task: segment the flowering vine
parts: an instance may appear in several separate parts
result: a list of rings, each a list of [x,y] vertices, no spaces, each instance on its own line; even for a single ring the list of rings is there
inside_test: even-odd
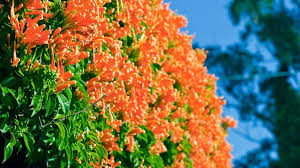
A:
[[[29,153],[28,157],[33,158],[32,152],[41,153],[47,164],[56,165],[52,158],[60,160],[59,165],[71,167],[175,167],[224,168],[231,167],[230,145],[226,141],[227,127],[235,127],[237,123],[231,118],[222,118],[221,113],[225,101],[215,94],[217,77],[208,73],[204,63],[206,56],[206,51],[192,48],[192,37],[179,30],[187,25],[186,19],[170,10],[168,4],[163,4],[162,0],[64,0],[8,0],[1,3],[0,13],[8,16],[8,20],[0,18],[10,24],[1,34],[1,38],[5,32],[6,40],[1,39],[2,51],[8,52],[12,69],[21,75],[21,84],[11,87],[1,84],[2,94],[6,93],[3,89],[10,89],[18,99],[19,92],[12,89],[19,88],[27,93],[27,97],[32,103],[25,102],[16,108],[31,107],[23,115],[34,119],[28,120],[19,119],[27,130],[19,134],[10,131],[11,136],[15,138],[14,144],[22,145],[22,138]],[[48,153],[39,151],[39,145],[53,147]],[[36,127],[46,136],[41,140],[37,140]],[[90,103],[95,105],[83,111]],[[10,152],[5,155],[4,161],[9,158]],[[34,122],[37,116],[41,125]]]

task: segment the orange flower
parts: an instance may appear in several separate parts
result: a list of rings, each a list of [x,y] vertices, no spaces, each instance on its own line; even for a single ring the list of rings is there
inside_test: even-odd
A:
[[[134,144],[135,146],[134,137],[133,136],[129,136],[129,138],[128,136],[126,142],[127,148],[126,149],[131,152],[134,152]]]
[[[20,61],[20,60],[16,55],[16,42],[14,42],[14,47],[13,54],[13,58],[11,60],[12,66],[17,66]]]
[[[56,89],[56,93],[60,92],[69,87],[76,84],[76,81],[74,80],[70,81],[68,81],[64,83],[57,86]]]
[[[135,128],[131,129],[129,133],[126,136],[126,140],[127,150],[131,152],[135,151],[134,150],[135,141],[134,137],[135,135],[144,133],[146,132],[142,129],[137,127],[138,128]]]
[[[40,65],[39,61],[36,61],[33,66],[32,69],[34,69]]]
[[[26,66],[26,69],[28,69],[31,63],[31,59],[28,59]]]
[[[55,36],[61,32],[61,27],[57,27],[59,28],[55,29],[52,35],[52,39],[54,37],[57,37]]]
[[[119,161],[115,163],[114,158],[114,157],[112,154],[110,157],[110,159],[109,159],[106,157],[105,156],[103,160],[102,158],[101,165],[100,167],[103,168],[109,167],[111,168],[115,168],[121,164],[121,161]],[[95,168],[98,168],[97,163],[96,164]],[[98,164],[99,166],[99,163]]]
[[[118,144],[116,143],[117,139],[111,134],[112,130],[113,129],[107,129],[101,132],[97,131],[98,137],[103,144],[106,150],[109,151],[114,151],[119,150]]]
[[[50,67],[52,70],[56,70],[55,63],[54,52],[52,47],[51,50],[51,57],[52,55],[51,60],[51,65]]]
[[[122,121],[120,120],[115,120],[117,121],[112,121],[114,122],[107,121],[108,126],[109,124],[113,129],[117,129],[116,130],[119,134],[120,130],[120,126],[122,125]]]
[[[237,121],[232,118],[233,117],[226,116],[226,117],[222,119],[222,123],[229,127],[235,128],[237,125]]]

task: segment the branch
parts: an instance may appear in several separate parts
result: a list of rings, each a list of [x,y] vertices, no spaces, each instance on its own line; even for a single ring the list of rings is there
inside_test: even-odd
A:
[[[104,94],[100,99],[93,103],[89,106],[84,109],[74,113],[66,115],[61,119],[57,119],[58,120],[58,121],[62,121],[68,118],[69,117],[77,115],[82,113],[85,112],[92,107],[93,107],[104,98],[108,95],[106,94]],[[42,128],[47,127],[45,126],[57,123],[55,121],[56,119],[54,119],[53,119],[48,123],[44,125],[42,124],[40,116],[39,117],[40,124]]]
[[[89,106],[82,110],[71,114],[65,115],[64,119],[65,119],[72,116],[77,115],[86,111],[90,108],[93,107],[104,98],[108,95],[104,94],[100,99],[93,103]]]

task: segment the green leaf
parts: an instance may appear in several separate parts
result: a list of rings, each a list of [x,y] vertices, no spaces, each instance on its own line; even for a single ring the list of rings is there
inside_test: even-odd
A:
[[[99,145],[95,148],[97,152],[98,157],[97,155],[97,159],[101,160],[105,155],[107,157],[108,156],[107,152],[103,146],[101,145]]]
[[[128,45],[126,47],[130,48],[131,47],[133,42],[134,42],[134,38],[129,36],[125,36],[125,41],[127,42],[123,44]]]
[[[8,95],[6,94],[10,93],[14,96],[15,96],[14,92],[15,91],[11,89],[0,85],[2,92],[3,96]]]
[[[83,157],[84,161],[88,161],[88,157],[87,152],[85,146],[81,143],[77,144],[79,145],[78,148],[79,152],[81,157]]]
[[[22,88],[20,87],[19,86],[18,91],[17,102],[19,105],[22,100],[24,96],[24,92]]]
[[[70,103],[66,97],[62,94],[60,93],[61,94],[57,94],[58,100],[64,113],[65,115],[66,113],[69,109],[70,105]]]
[[[80,87],[79,88],[83,93],[85,97],[88,97],[88,94],[85,83],[83,83],[85,82],[79,79],[76,79],[76,86]]]
[[[213,85],[206,85],[206,88],[209,92],[213,90]]]
[[[47,48],[45,50],[47,51],[43,53],[44,57],[46,61],[50,61],[50,57],[51,58]]]
[[[0,115],[0,122],[1,120],[0,125],[0,130],[2,133],[6,133],[9,129],[9,125],[6,124],[9,117],[9,113],[7,112]]]
[[[30,133],[29,134],[28,132],[23,135],[25,145],[29,152],[31,152],[32,151],[34,146],[32,145],[36,142],[35,141],[33,137]]]
[[[145,127],[147,126],[141,126],[139,127],[145,130],[145,133],[136,135],[135,138],[135,139],[138,143],[140,145],[141,149],[148,150],[151,146],[152,145],[156,143],[156,141],[154,137],[154,135],[150,130]]]
[[[10,126],[5,123],[4,125],[0,130],[2,133],[6,133],[10,128]]]
[[[177,148],[179,146],[171,141],[170,137],[168,137],[168,138],[164,140],[164,145],[166,146],[167,150],[166,152],[160,154],[160,155],[162,158],[164,162],[164,165],[169,165],[170,167],[174,161],[174,160],[178,153]]]
[[[176,47],[175,46],[175,42],[173,41],[169,41],[168,48],[169,49]]]
[[[65,160],[63,159],[61,159],[61,168],[65,168],[67,164]]]
[[[136,67],[138,65],[138,61],[141,55],[141,52],[139,48],[133,48],[128,56],[128,59],[132,62],[133,62]]]
[[[146,162],[148,162],[151,166],[151,168],[160,168],[165,167],[164,164],[164,163],[161,157],[157,155],[150,155],[150,156],[146,158]]]
[[[4,80],[2,83],[4,86],[8,86],[9,87],[15,84],[16,82],[17,84],[17,78],[13,76],[14,77],[10,77]]]
[[[6,146],[4,150],[4,158],[2,162],[3,163],[8,159],[9,159],[13,151],[13,148],[16,143],[16,138],[15,140],[14,138],[10,140]]]
[[[22,143],[19,141],[17,141],[15,145],[15,148],[17,148],[17,151],[15,152],[19,153],[22,149]]]
[[[183,109],[190,114],[191,114],[192,110],[192,109],[188,104],[184,104]]]
[[[180,82],[179,84],[179,82],[177,79],[173,85],[174,88],[181,92],[183,92],[182,86]]]
[[[72,93],[70,88],[66,88],[64,91],[66,94],[69,101],[71,101],[72,97]]]
[[[147,31],[147,29],[150,28],[148,26],[145,22],[141,21],[141,25],[145,27]]]
[[[41,110],[43,99],[43,94],[41,93],[35,93],[35,94],[32,100],[32,105],[33,103],[34,108],[33,112],[31,116],[33,116],[38,112]]]
[[[143,34],[142,33],[138,33],[136,36],[136,40],[139,41]]]
[[[161,66],[159,64],[155,63],[153,63],[153,65],[156,69],[161,70]]]
[[[46,116],[50,116],[55,110],[56,103],[56,99],[55,98],[51,96],[51,98],[50,96],[46,103]]]
[[[149,87],[150,91],[151,96],[152,95],[154,90],[154,87]]]
[[[11,109],[13,106],[13,101],[10,96],[6,95],[5,97],[1,97],[2,105],[4,107],[8,107],[6,108]]]
[[[189,157],[190,155],[191,149],[192,151],[192,146],[189,142],[187,136],[183,136],[183,138],[181,142],[181,148],[184,153]]]
[[[186,168],[193,168],[193,163],[190,158],[191,157],[187,157],[185,158],[184,159]]]
[[[66,116],[63,114],[56,114],[55,119],[54,117],[55,120],[62,119]]]
[[[60,131],[60,134],[63,140],[65,139],[66,135],[66,131],[64,126],[63,123],[59,122],[56,123],[56,124],[58,127]]]
[[[68,162],[68,166],[69,168],[72,161],[72,151],[69,145],[66,145],[65,149],[67,157]]]
[[[19,68],[18,71],[19,74],[18,75],[23,77],[24,75],[24,73],[23,73],[21,68]]]
[[[98,139],[98,136],[95,134],[96,135],[90,134],[85,135],[92,140],[95,141],[99,140]]]
[[[212,113],[216,110],[215,109],[213,106],[209,111],[209,115],[214,114]]]
[[[8,100],[8,99],[12,100],[11,99],[9,96],[9,92],[12,97],[13,95],[13,97],[16,101],[17,103],[17,98],[15,94],[15,90],[5,87],[0,85],[1,90],[2,94],[2,95],[4,98],[5,103],[10,103],[8,104],[12,105],[12,102]]]
[[[155,76],[157,75],[157,70],[161,70],[161,66],[160,65],[156,63],[152,63],[151,66],[151,68]]]

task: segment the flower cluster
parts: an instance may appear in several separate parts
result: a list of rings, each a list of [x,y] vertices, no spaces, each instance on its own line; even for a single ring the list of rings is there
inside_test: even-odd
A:
[[[179,30],[187,25],[186,19],[170,10],[168,4],[163,4],[162,0],[69,0],[62,3],[62,11],[56,12],[52,1],[44,0],[31,0],[17,4],[12,0],[11,4],[10,21],[14,31],[15,38],[12,59],[12,66],[18,66],[23,61],[22,56],[18,56],[16,51],[20,45],[25,46],[29,55],[36,46],[46,46],[51,56],[50,63],[46,61],[40,63],[49,67],[57,75],[55,92],[58,93],[73,87],[79,100],[89,99],[89,103],[94,104],[102,110],[91,112],[89,122],[97,122],[96,117],[101,116],[106,118],[106,127],[100,130],[96,130],[98,141],[102,143],[106,151],[110,153],[111,157],[99,158],[98,162],[91,162],[90,166],[99,167],[116,167],[123,164],[120,160],[115,161],[114,152],[123,150],[120,140],[122,132],[121,125],[129,124],[131,128],[125,135],[125,150],[133,154],[140,146],[136,138],[140,134],[145,134],[145,130],[139,126],[144,126],[153,134],[155,142],[149,147],[149,152],[157,156],[162,156],[170,151],[171,143],[177,151],[174,155],[173,162],[164,165],[171,167],[188,167],[190,160],[192,167],[207,168],[217,167],[222,168],[231,167],[230,145],[226,141],[226,131],[221,127],[224,123],[230,127],[235,127],[235,121],[230,118],[222,119],[221,114],[225,101],[215,95],[217,78],[207,73],[207,68],[203,65],[206,58],[206,51],[192,48],[192,37]],[[74,78],[75,72],[70,70],[83,62],[88,63],[80,73],[87,75],[82,79],[86,89],[87,95],[77,86],[77,82]],[[47,25],[49,20],[58,15],[65,17],[61,24]],[[78,142],[85,138],[80,134]],[[97,148],[93,141],[89,142],[93,147]],[[143,159],[140,168],[145,163]]]

